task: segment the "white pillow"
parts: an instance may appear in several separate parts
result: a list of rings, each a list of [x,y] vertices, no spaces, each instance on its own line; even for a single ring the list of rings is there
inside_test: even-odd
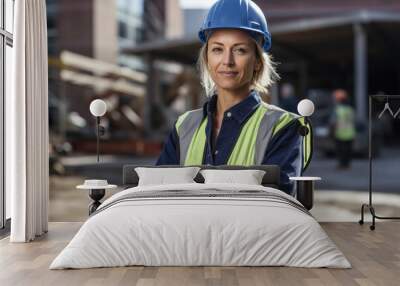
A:
[[[135,170],[138,175],[139,179],[138,186],[157,185],[172,184],[195,183],[194,179],[201,168],[197,167],[167,168],[156,168],[140,167],[136,167]]]
[[[261,185],[262,183],[262,179],[266,172],[262,170],[254,170],[250,169],[240,170],[223,170],[208,169],[199,171],[205,180],[205,183],[233,183],[240,184]]]

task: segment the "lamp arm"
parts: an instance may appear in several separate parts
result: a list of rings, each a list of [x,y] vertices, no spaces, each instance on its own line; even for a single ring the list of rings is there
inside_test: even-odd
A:
[[[97,140],[97,149],[96,147],[97,153],[97,163],[99,163],[99,148],[100,132],[100,118],[98,115],[96,118],[96,124],[97,130],[96,134]]]
[[[307,151],[310,152],[310,156],[305,166],[303,166],[303,172],[306,170],[311,160],[313,153],[313,132],[311,123],[308,117],[307,116],[303,116],[304,120],[304,125],[301,124],[301,125],[298,130],[299,134],[303,137],[304,137],[304,145],[305,143],[304,150],[305,152],[303,153],[307,154]],[[308,144],[310,148],[310,150],[308,150]],[[310,134],[308,133],[311,133],[310,136],[306,136]],[[310,140],[310,142],[307,141]]]
[[[304,136],[308,135],[308,134],[310,131],[308,127],[310,125],[307,117],[306,116],[302,117],[304,118],[305,125],[301,124],[301,125],[298,130],[300,135],[304,137]]]

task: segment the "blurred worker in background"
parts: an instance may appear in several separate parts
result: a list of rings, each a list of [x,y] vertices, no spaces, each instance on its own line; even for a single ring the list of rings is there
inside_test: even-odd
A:
[[[294,88],[292,84],[288,83],[283,83],[280,89],[280,95],[279,106],[285,110],[290,112],[297,113],[297,103],[298,103],[294,92]]]
[[[333,91],[333,96],[336,104],[335,107],[331,122],[332,127],[336,145],[336,155],[338,159],[338,169],[345,169],[349,168],[352,156],[352,147],[354,139],[356,134],[355,125],[355,114],[354,109],[350,106],[348,95],[346,91],[342,89],[337,89]]]

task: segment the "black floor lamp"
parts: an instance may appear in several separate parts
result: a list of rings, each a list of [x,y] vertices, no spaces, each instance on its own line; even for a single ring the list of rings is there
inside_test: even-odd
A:
[[[103,126],[100,125],[100,117],[104,116],[107,110],[107,108],[106,104],[103,100],[99,99],[96,99],[91,102],[90,107],[90,111],[92,115],[96,117],[96,127],[97,147],[97,162],[99,162],[99,158],[100,138],[104,133],[105,130]]]
[[[310,162],[312,155],[313,151],[312,134],[312,128],[311,123],[308,118],[314,113],[314,105],[312,101],[308,99],[304,99],[299,102],[297,107],[298,113],[302,116],[299,118],[304,120],[299,127],[298,132],[303,138],[302,144],[304,147],[303,151],[303,155],[307,158],[303,163],[302,172],[307,168]],[[296,198],[303,204],[305,208],[309,210],[313,207],[314,195],[314,182],[322,179],[320,177],[302,176],[298,177],[290,177],[289,179],[296,182]]]
[[[107,180],[99,179],[92,179],[88,180],[85,180],[84,184],[76,187],[79,189],[89,190],[89,196],[93,201],[89,206],[89,215],[96,211],[96,210],[101,204],[100,200],[104,197],[105,193],[105,189],[115,188],[117,186],[108,184]],[[107,109],[106,103],[102,99],[97,99],[92,101],[89,108],[92,115],[96,117],[96,130],[97,144],[96,148],[97,158],[97,163],[99,163],[100,143],[100,136],[104,135],[105,131],[104,127],[100,125],[100,117],[106,113]]]

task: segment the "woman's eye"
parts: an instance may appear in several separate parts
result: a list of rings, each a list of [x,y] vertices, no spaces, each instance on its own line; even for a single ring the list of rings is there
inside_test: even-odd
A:
[[[220,52],[223,50],[221,48],[215,47],[216,48],[212,48],[212,52]]]
[[[236,53],[241,54],[245,54],[246,53],[246,49],[242,48],[238,48],[234,50]]]

